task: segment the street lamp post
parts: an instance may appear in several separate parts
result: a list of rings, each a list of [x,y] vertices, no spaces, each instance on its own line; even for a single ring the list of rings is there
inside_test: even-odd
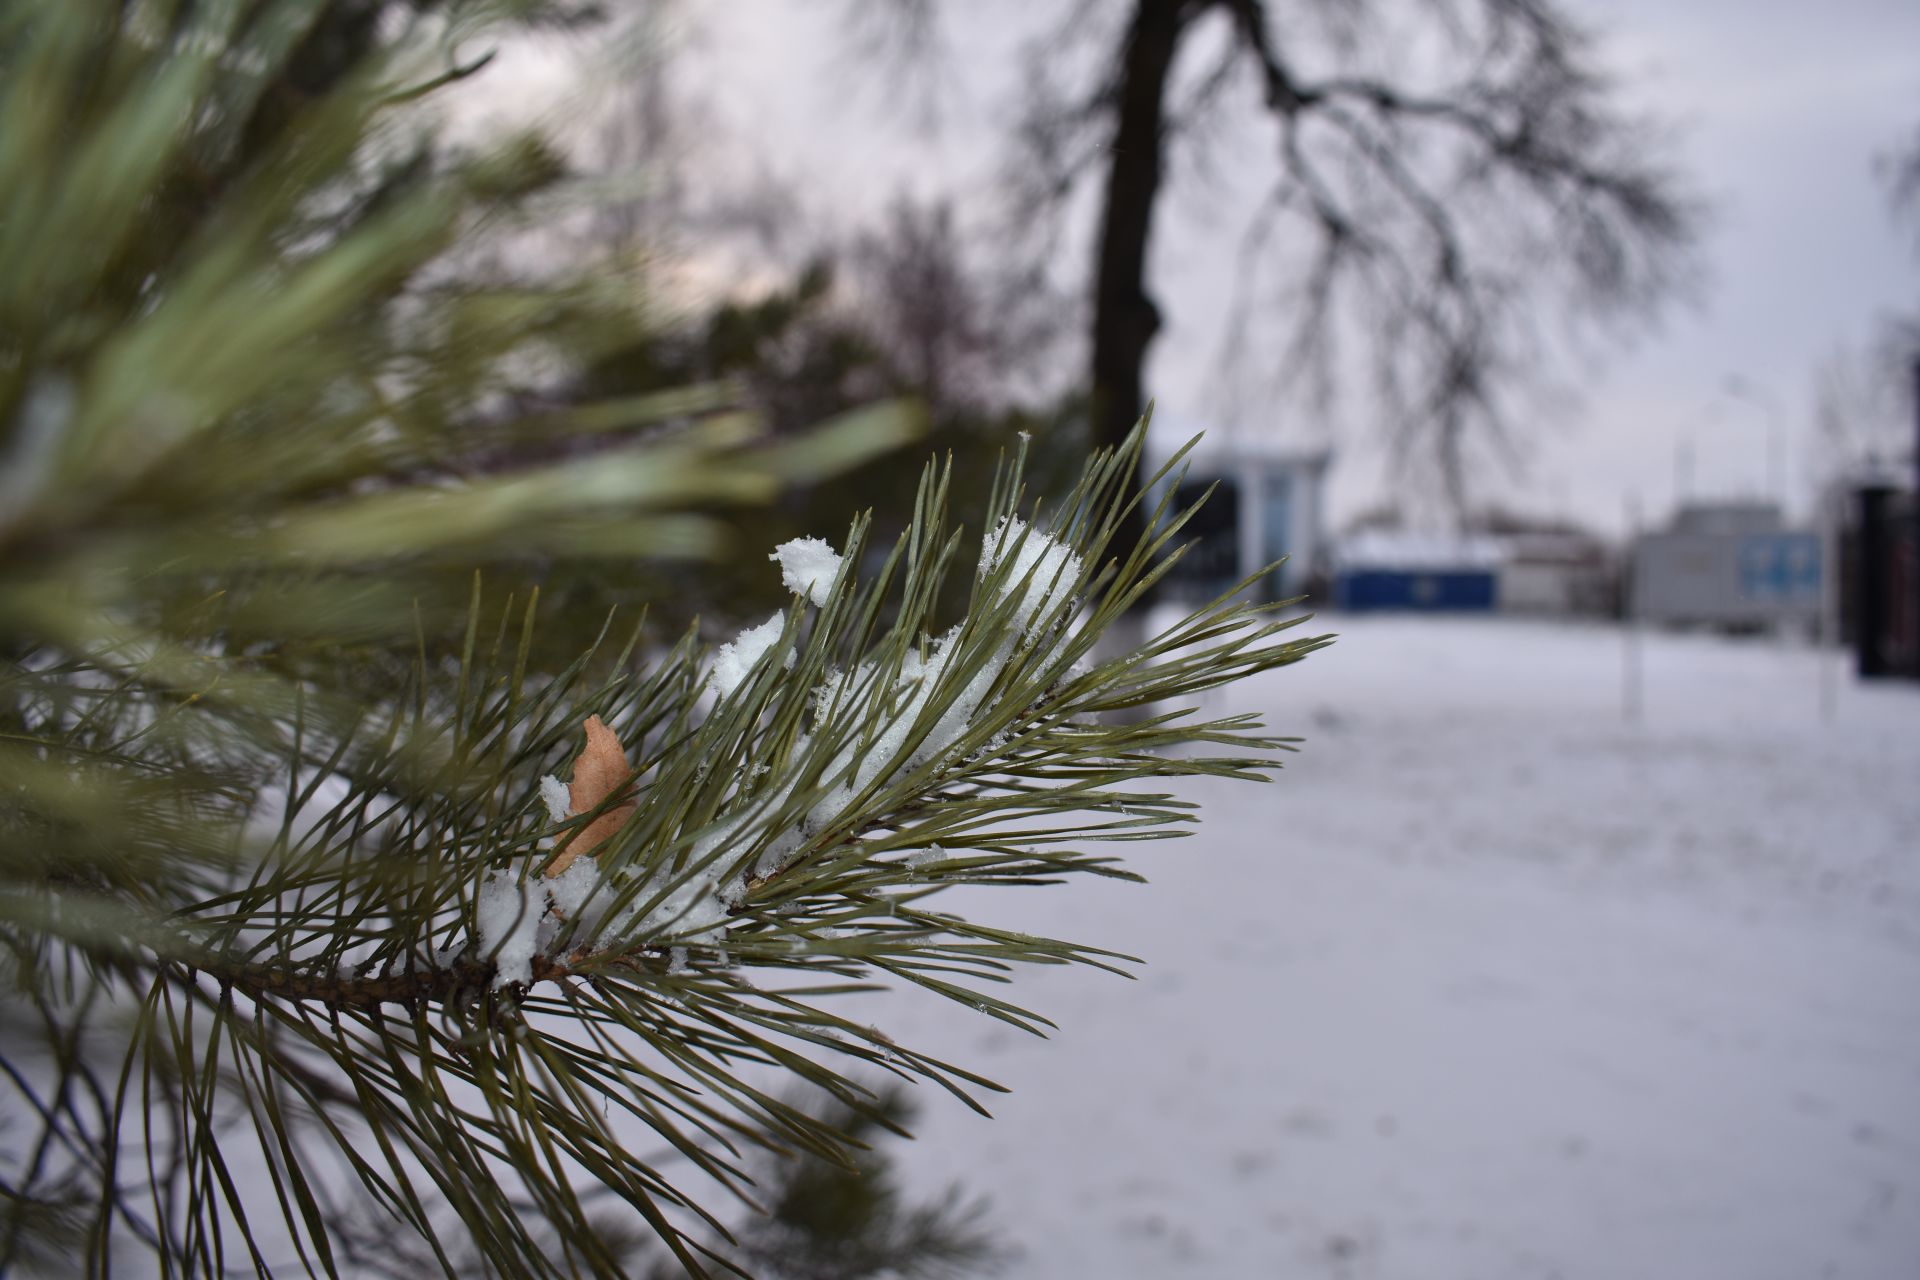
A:
[[[1776,399],[1750,379],[1736,373],[1725,376],[1722,385],[1722,392],[1729,397],[1757,407],[1765,414],[1767,422],[1767,486],[1771,497],[1785,510],[1787,502],[1784,486],[1784,439],[1785,431],[1784,416]]]

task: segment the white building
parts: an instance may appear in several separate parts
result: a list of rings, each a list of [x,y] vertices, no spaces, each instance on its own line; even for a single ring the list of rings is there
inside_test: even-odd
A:
[[[1678,511],[1668,529],[1639,537],[1633,548],[1630,601],[1632,617],[1660,623],[1733,627],[1767,627],[1790,621],[1813,622],[1822,615],[1828,554],[1818,531],[1788,529],[1776,504],[1755,502],[1694,503]]]
[[[1181,461],[1186,473],[1170,509],[1182,510],[1217,482],[1218,489],[1176,540],[1198,542],[1177,567],[1175,589],[1184,586],[1193,594],[1222,590],[1277,560],[1286,561],[1255,594],[1263,599],[1283,599],[1302,594],[1311,578],[1326,566],[1323,488],[1332,452],[1289,450],[1261,441],[1239,440],[1210,433]],[[1176,452],[1185,437],[1169,442],[1158,431],[1148,444],[1149,464],[1157,468]],[[1152,495],[1156,500],[1167,491],[1164,481]]]

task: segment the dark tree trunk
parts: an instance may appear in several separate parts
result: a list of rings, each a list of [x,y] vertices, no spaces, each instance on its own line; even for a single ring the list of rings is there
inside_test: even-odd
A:
[[[1092,349],[1093,443],[1097,446],[1116,446],[1131,429],[1144,408],[1143,371],[1147,351],[1160,326],[1159,312],[1146,288],[1147,255],[1154,209],[1162,182],[1166,89],[1185,20],[1186,0],[1137,0],[1124,45],[1117,87],[1117,113],[1098,250]]]
[[[1143,372],[1148,349],[1160,326],[1159,312],[1146,288],[1147,256],[1154,210],[1162,182],[1166,92],[1178,44],[1189,16],[1190,0],[1136,0],[1123,48],[1115,91],[1117,121],[1113,137],[1098,249],[1091,365],[1092,396],[1090,434],[1093,448],[1120,445],[1144,410]]]

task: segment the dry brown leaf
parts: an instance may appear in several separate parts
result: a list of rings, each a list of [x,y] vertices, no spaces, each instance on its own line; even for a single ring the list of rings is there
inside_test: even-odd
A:
[[[619,738],[596,714],[585,721],[587,743],[576,758],[569,787],[570,816],[586,813],[632,782],[632,770]],[[562,873],[583,853],[591,857],[600,846],[618,832],[635,811],[635,804],[629,803],[605,811],[584,828],[560,840],[556,847],[556,854],[542,873],[549,878]]]

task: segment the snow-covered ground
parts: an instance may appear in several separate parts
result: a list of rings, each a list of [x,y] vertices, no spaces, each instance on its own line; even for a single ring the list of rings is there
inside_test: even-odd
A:
[[[1032,1040],[939,1000],[889,995],[875,1014],[896,1036],[1010,1085],[990,1122],[923,1088],[920,1141],[897,1149],[911,1185],[930,1191],[953,1181],[993,1198],[993,1221],[1024,1249],[1014,1277],[1393,1277],[1402,1280],[1913,1280],[1920,1275],[1920,689],[1837,680],[1833,717],[1823,713],[1815,653],[1774,643],[1650,635],[1644,643],[1645,716],[1623,720],[1619,631],[1490,620],[1324,619],[1338,645],[1230,695],[1308,742],[1274,785],[1196,785],[1207,819],[1196,839],[1138,849],[1149,887],[1087,883],[957,903],[973,915],[1145,956],[1137,983],[1085,970],[1023,973],[1016,996],[1061,1024],[1051,1041]]]

